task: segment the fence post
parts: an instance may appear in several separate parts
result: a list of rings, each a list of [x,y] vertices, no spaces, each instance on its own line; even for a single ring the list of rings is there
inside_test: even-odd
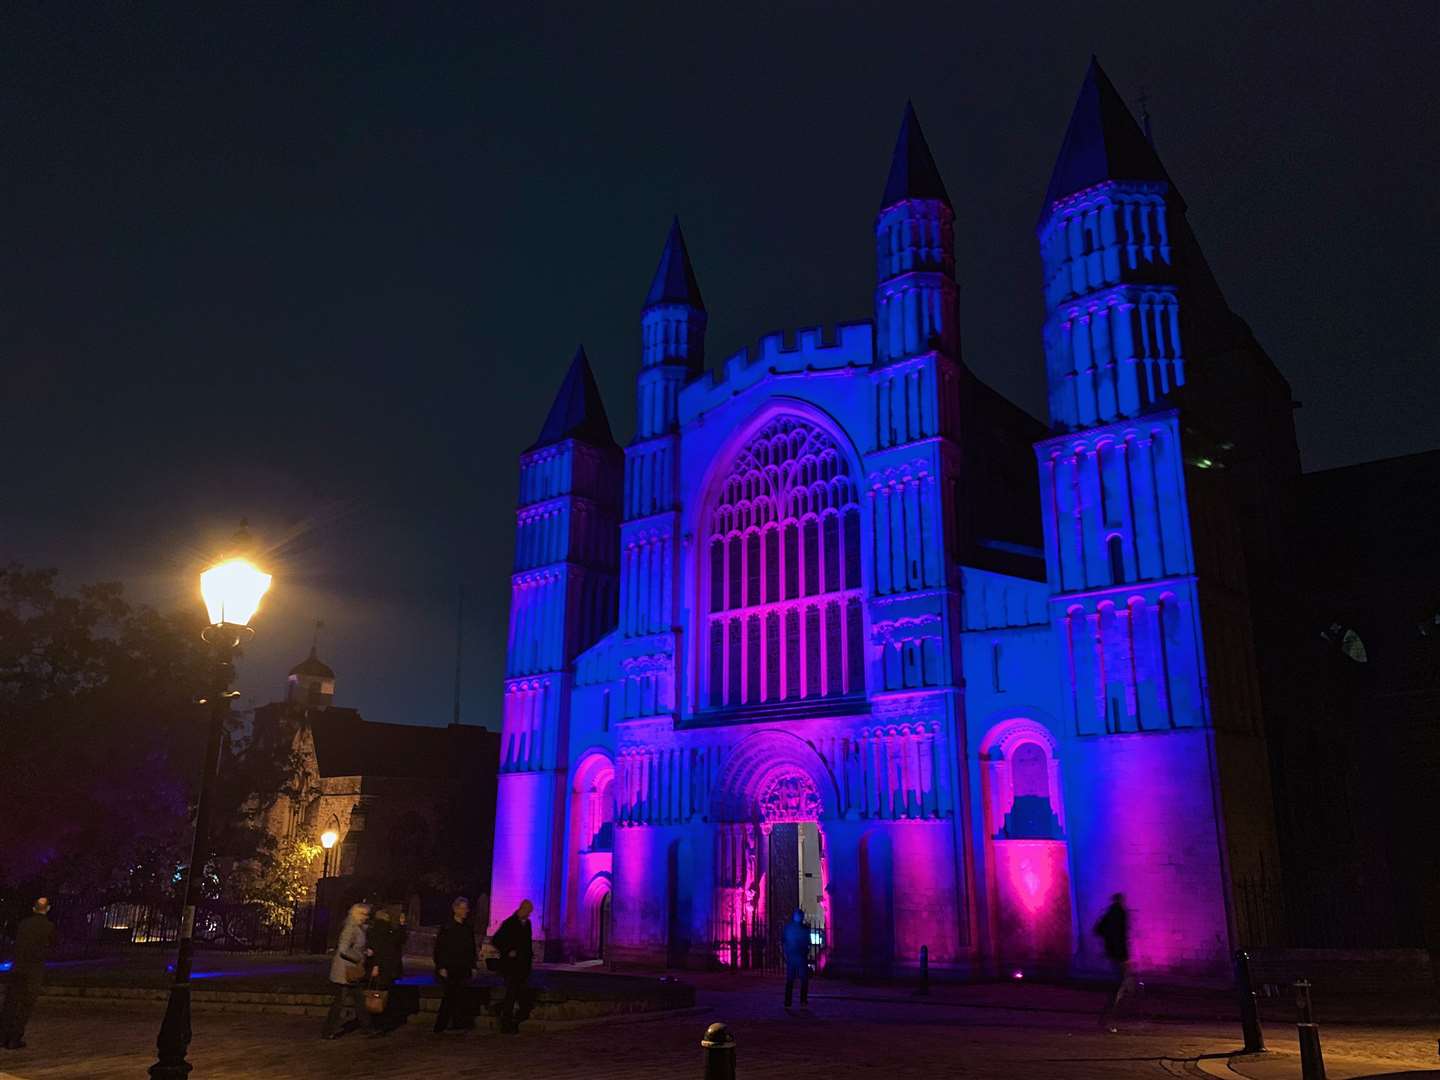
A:
[[[1298,1015],[1297,1029],[1302,1065],[1302,1080],[1326,1080],[1318,1026],[1313,1019],[1310,981],[1301,979],[1294,983]]]
[[[704,1067],[703,1080],[736,1080],[736,1046],[734,1038],[725,1024],[717,1022],[708,1026],[701,1044],[704,1055]]]
[[[930,993],[929,982],[928,945],[922,945],[920,949],[920,984],[916,994],[922,996],[926,996]]]
[[[1248,1053],[1263,1052],[1266,1048],[1256,998],[1251,981],[1248,952],[1241,948],[1234,955],[1235,980],[1244,1040],[1244,1051]]]

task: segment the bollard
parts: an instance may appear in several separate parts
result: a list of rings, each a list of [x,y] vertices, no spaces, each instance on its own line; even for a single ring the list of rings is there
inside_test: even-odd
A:
[[[704,1055],[704,1069],[703,1080],[736,1080],[736,1046],[734,1038],[725,1024],[717,1022],[708,1026],[701,1044]]]
[[[1294,984],[1298,1016],[1297,1026],[1302,1068],[1302,1080],[1326,1080],[1318,1026],[1314,1021],[1311,997],[1311,982],[1301,979]]]
[[[920,982],[917,994],[924,996],[929,994],[928,946],[929,945],[922,945],[919,952],[920,962]]]
[[[1255,994],[1252,987],[1248,953],[1244,949],[1235,951],[1234,960],[1235,980],[1244,1040],[1244,1052],[1251,1053],[1263,1052],[1266,1048]]]

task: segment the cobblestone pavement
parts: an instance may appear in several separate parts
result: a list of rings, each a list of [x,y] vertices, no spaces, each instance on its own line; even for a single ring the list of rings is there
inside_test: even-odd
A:
[[[920,1002],[897,993],[872,993],[836,986],[812,998],[809,1014],[786,1015],[774,985],[753,982],[738,988],[700,987],[700,1013],[504,1037],[485,1032],[439,1038],[415,1023],[383,1039],[371,1040],[354,1035],[330,1043],[318,1039],[319,1020],[305,1017],[198,1012],[191,1056],[196,1080],[383,1077],[389,1080],[441,1076],[517,1080],[699,1080],[703,1073],[698,1041],[709,1022],[723,1019],[736,1035],[741,1080],[805,1076],[905,1080],[996,1077],[1039,1080],[1219,1075],[1299,1079],[1299,1059],[1288,1053],[1228,1068],[1226,1057],[1237,1048],[1237,1031],[1230,1025],[1129,1020],[1113,1035],[1099,1031],[1076,997],[1058,1003],[1044,995],[1009,1005],[967,1002],[962,993]],[[37,1080],[132,1080],[145,1076],[164,1004],[88,1004],[44,1000],[32,1022],[27,1050],[0,1053],[0,1077]],[[1324,1031],[1331,1080],[1438,1067],[1433,1030],[1336,1027]],[[1293,1028],[1269,1031],[1271,1047],[1293,1047]]]

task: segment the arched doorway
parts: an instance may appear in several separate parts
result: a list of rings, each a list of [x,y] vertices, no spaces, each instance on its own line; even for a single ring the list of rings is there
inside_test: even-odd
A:
[[[834,780],[823,760],[807,742],[789,733],[770,731],[751,735],[735,749],[722,773],[711,809],[717,828],[714,955],[722,965],[771,971],[782,966],[780,935],[784,924],[798,907],[812,929],[812,949],[833,943],[823,822],[826,804],[835,800]]]
[[[602,935],[600,907],[609,894],[613,860],[615,809],[615,769],[613,761],[607,753],[597,750],[583,756],[575,768],[570,785],[566,857],[568,950],[581,959],[601,958],[602,936],[608,941],[608,928]]]

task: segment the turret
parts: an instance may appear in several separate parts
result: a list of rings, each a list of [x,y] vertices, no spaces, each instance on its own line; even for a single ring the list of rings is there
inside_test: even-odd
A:
[[[286,702],[303,707],[326,708],[334,702],[335,672],[317,657],[317,647],[312,646],[308,657],[292,668],[287,676]]]
[[[642,310],[642,369],[637,381],[637,441],[675,430],[679,389],[704,369],[704,343],[707,315],[677,216],[673,221]]]
[[[877,283],[875,300],[877,360],[886,364],[936,350],[950,357],[958,357],[957,293],[955,279],[954,216],[950,200],[912,105],[907,101],[876,223]]]
[[[1135,416],[1172,403],[1172,394],[1188,380],[1187,362],[1198,352],[1212,352],[1236,332],[1238,321],[1229,311],[1185,221],[1185,204],[1147,137],[1096,60],[1092,57],[1052,174],[1038,228],[1044,271],[1047,318],[1044,334],[1052,425],[1058,430],[1076,430]]]

